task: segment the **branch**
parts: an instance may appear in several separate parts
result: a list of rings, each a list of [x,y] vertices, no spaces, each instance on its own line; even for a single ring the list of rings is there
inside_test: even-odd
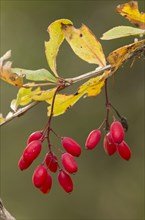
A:
[[[0,197],[0,220],[16,220],[7,210],[4,206],[2,201]]]
[[[32,108],[39,103],[41,102],[35,102],[37,101],[33,102],[28,105],[24,107],[19,109],[15,112],[9,117],[5,119],[5,120],[0,123],[0,127],[1,126],[7,123],[17,117],[19,117],[25,113],[30,109]]]
[[[93,77],[102,73],[107,70],[110,70],[111,69],[111,65],[108,65],[104,67],[99,67],[94,70],[89,72],[73,78],[64,79],[71,84],[73,84],[82,80]]]

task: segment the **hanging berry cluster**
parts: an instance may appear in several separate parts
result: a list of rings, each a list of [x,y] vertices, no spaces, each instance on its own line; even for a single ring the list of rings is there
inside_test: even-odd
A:
[[[52,181],[51,172],[56,173],[58,170],[58,174],[57,178],[60,185],[65,192],[69,193],[73,191],[73,182],[71,176],[71,174],[77,173],[78,169],[77,163],[75,157],[79,157],[82,151],[80,145],[76,141],[69,137],[60,137],[51,127],[51,122],[53,114],[54,104],[56,95],[60,87],[57,87],[56,91],[53,97],[49,119],[45,127],[42,131],[36,131],[30,135],[27,141],[27,145],[18,163],[19,168],[22,170],[26,170],[39,155],[41,151],[42,147],[42,143],[46,140],[48,143],[48,151],[45,156],[43,161],[34,171],[32,178],[32,182],[35,187],[39,189],[42,193],[47,194],[50,190],[52,186]],[[131,151],[124,139],[125,135],[125,131],[127,131],[128,127],[127,120],[122,116],[119,113],[111,104],[108,99],[107,88],[107,80],[105,86],[106,108],[106,116],[103,122],[99,128],[91,131],[87,138],[85,146],[87,150],[91,150],[95,148],[101,140],[102,132],[101,130],[105,131],[104,141],[103,143],[105,152],[110,156],[117,152],[122,159],[129,160],[131,156]],[[58,149],[61,151],[61,158],[58,158],[52,149],[53,146],[50,141],[50,134],[52,131],[60,141],[63,148],[63,150]],[[113,122],[109,125],[109,114],[112,113]],[[115,110],[116,114],[120,119],[120,121],[117,120],[111,110]],[[105,128],[103,127],[106,123]],[[60,164],[59,159],[61,162]]]
[[[119,121],[115,120],[111,125],[110,127],[110,131],[105,135],[103,144],[105,152],[110,156],[114,154],[116,151],[120,156],[120,157],[126,160],[129,160],[131,156],[131,151],[129,147],[125,141],[124,140],[124,129],[122,125]],[[97,130],[94,130],[89,134],[85,144],[86,148],[86,149],[91,150],[95,148],[98,144],[101,139],[101,133],[100,129],[95,129]]]

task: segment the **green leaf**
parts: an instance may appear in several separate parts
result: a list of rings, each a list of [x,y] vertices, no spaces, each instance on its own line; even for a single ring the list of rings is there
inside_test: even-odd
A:
[[[107,40],[119,38],[123,37],[138,35],[145,35],[145,30],[143,30],[141,29],[128,26],[117,26],[119,27],[115,27],[104,33],[102,37],[100,38],[103,40]]]
[[[58,53],[60,45],[61,45],[64,39],[64,34],[62,30],[62,25],[67,24],[72,24],[72,22],[70,20],[66,19],[59,19],[61,20],[57,20],[51,24],[50,25],[47,30],[50,36],[50,40],[46,42],[45,43],[45,50],[46,56],[48,63],[49,66],[56,76],[58,76],[56,66],[56,57]]]
[[[64,32],[65,38],[70,45],[73,50],[77,56],[89,63],[97,64],[100,66],[105,66],[106,64],[106,62],[102,47],[100,43],[87,26],[83,25],[80,27],[82,28],[76,29],[74,26],[65,24],[67,25],[62,26]]]
[[[23,77],[27,77],[25,78],[32,81],[43,81],[56,82],[56,80],[57,80],[55,76],[52,75],[49,71],[45,69],[33,70],[29,70],[17,68],[12,68],[12,70],[13,72],[23,76]]]

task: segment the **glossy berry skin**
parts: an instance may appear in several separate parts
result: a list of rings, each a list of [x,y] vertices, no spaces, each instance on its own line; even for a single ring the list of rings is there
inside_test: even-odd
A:
[[[103,144],[105,152],[110,156],[114,154],[117,150],[117,146],[114,142],[110,134],[110,132],[106,134],[104,138],[104,143]]]
[[[91,149],[95,148],[101,139],[101,131],[98,129],[91,131],[87,138],[86,143],[85,142],[86,149],[93,150]]]
[[[44,165],[39,165],[35,170],[32,177],[32,181],[35,187],[39,188],[43,186],[47,178],[47,170]]]
[[[65,192],[69,193],[73,191],[73,183],[71,178],[64,170],[60,170],[58,174],[58,181],[60,185],[64,190]]]
[[[21,170],[25,170],[26,169],[31,165],[33,161],[25,161],[22,155],[18,162],[18,166]]]
[[[67,171],[72,174],[73,173],[77,172],[78,168],[77,164],[74,157],[70,154],[69,153],[66,153],[62,154],[61,158],[62,164],[66,171]]]
[[[129,147],[125,141],[122,142],[122,143],[117,146],[117,148],[118,154],[121,155],[119,156],[125,160],[129,160],[131,157],[131,151]]]
[[[52,179],[51,175],[47,172],[47,177],[44,183],[40,189],[41,192],[45,194],[49,193],[51,189],[52,185]]]
[[[41,136],[42,138],[43,133],[40,131],[36,131],[32,133],[28,138],[27,142],[28,144],[33,141],[36,140],[40,140]]]
[[[110,129],[110,133],[114,142],[120,144],[124,139],[124,129],[122,125],[119,121],[114,121],[111,125]]]
[[[41,142],[39,140],[35,140],[31,142],[30,142],[25,149],[23,153],[23,157],[25,161],[31,162],[37,158],[40,153],[40,152],[42,148]]]
[[[47,166],[51,172],[56,172],[58,168],[58,160],[57,156],[53,153],[49,153],[46,155],[45,162]]]
[[[80,156],[81,152],[81,148],[79,144],[75,141],[72,139],[68,137],[63,137],[61,142],[62,144],[62,145],[66,151],[72,155],[77,157]]]

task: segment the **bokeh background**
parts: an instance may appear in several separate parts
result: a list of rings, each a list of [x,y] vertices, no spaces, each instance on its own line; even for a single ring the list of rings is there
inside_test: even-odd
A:
[[[46,145],[40,156],[28,170],[22,172],[17,168],[17,163],[25,146],[28,135],[34,131],[42,129],[47,120],[46,111],[47,104],[43,103],[32,109],[23,116],[12,121],[1,128],[1,176],[0,180],[1,186],[1,196],[7,209],[15,216],[17,220],[39,220],[68,219],[89,220],[93,219],[102,220],[144,220],[144,108],[144,61],[137,59],[132,68],[130,68],[131,62],[126,63],[109,81],[109,96],[113,104],[121,114],[128,118],[129,128],[125,138],[132,151],[132,156],[131,160],[127,162],[119,158],[117,154],[111,157],[107,156],[104,151],[102,141],[97,148],[89,152],[84,149],[84,144],[87,136],[90,131],[98,127],[105,117],[105,104],[104,91],[98,96],[94,98],[87,98],[80,101],[64,115],[54,118],[53,123],[53,127],[59,134],[72,137],[80,143],[83,151],[81,157],[76,160],[79,166],[79,172],[73,176],[74,186],[74,192],[71,194],[66,194],[60,187],[57,182],[57,174],[53,175],[53,186],[51,191],[48,195],[44,195],[34,188],[31,182],[31,178],[33,171],[42,159],[46,151]],[[60,18],[66,18],[72,20],[75,26],[79,28],[82,23],[86,24],[94,33],[99,39],[104,32],[113,27],[119,25],[131,25],[128,21],[115,12],[115,8],[118,4],[127,2],[122,0],[70,1],[34,1],[29,1],[1,0],[1,22],[0,45],[1,55],[11,48],[12,56],[13,66],[30,69],[48,68],[44,52],[44,41],[49,39],[47,31],[48,24]],[[61,48],[57,59],[59,74],[63,77],[67,77],[76,76],[94,69],[97,66],[88,64],[78,58],[72,51],[65,41]],[[12,99],[16,97],[17,89],[1,81],[1,111],[5,116],[10,110],[10,103]],[[110,41],[101,41],[106,56],[113,50],[126,44],[133,42],[133,37],[119,39]],[[145,11],[144,0],[139,0],[139,6],[141,11]],[[60,147],[60,143],[56,142],[52,135],[52,141]],[[74,87],[68,91],[74,90]]]

